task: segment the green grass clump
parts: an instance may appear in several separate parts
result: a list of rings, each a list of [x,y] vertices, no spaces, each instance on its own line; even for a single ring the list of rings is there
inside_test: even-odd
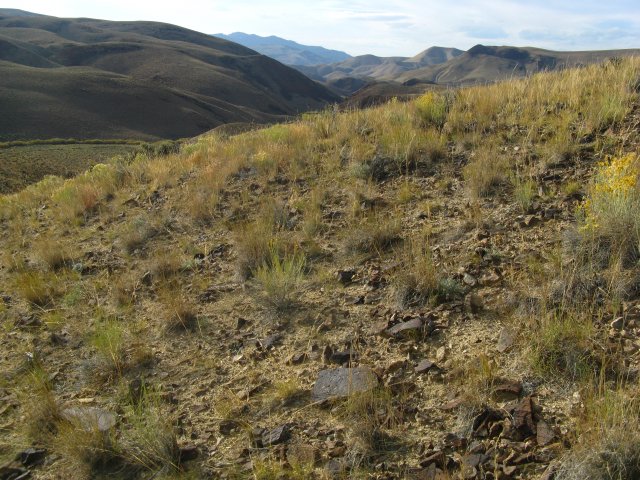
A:
[[[270,255],[269,261],[258,268],[255,275],[256,280],[261,287],[263,293],[262,300],[266,306],[278,312],[286,311],[294,305],[299,292],[300,285],[304,275],[305,263],[306,263],[304,255],[294,252],[281,257],[277,250],[272,249]]]

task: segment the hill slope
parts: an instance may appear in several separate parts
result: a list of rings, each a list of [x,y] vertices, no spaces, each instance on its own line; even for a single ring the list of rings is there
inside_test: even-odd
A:
[[[24,138],[72,137],[97,138],[131,137],[148,139],[193,136],[224,123],[235,122],[265,122],[321,107],[337,98],[331,92],[292,69],[237,44],[172,25],[149,22],[112,22],[90,19],[62,19],[44,16],[16,15],[14,11],[0,9],[0,92],[4,105],[0,140]]]
[[[222,38],[242,45],[252,49],[262,54],[273,58],[286,65],[314,65],[339,62],[352,57],[348,54],[341,51],[327,49],[323,47],[303,45],[293,41],[274,36],[267,37],[239,32],[236,32],[228,35],[222,34],[214,34],[215,37]]]
[[[416,80],[455,85],[492,82],[511,77],[519,77],[539,72],[585,65],[602,62],[610,58],[631,56],[640,54],[640,49],[598,51],[568,52],[551,51],[535,48],[521,48],[505,46],[488,46],[478,45],[463,54],[444,63],[437,65],[421,67],[411,71],[405,72],[394,79],[400,82]]]
[[[364,55],[350,58],[341,62],[323,65],[311,66],[295,66],[309,77],[319,81],[329,82],[344,78],[352,77],[361,79],[391,81],[396,80],[402,73],[429,66],[443,63],[464,53],[463,51],[453,48],[431,47],[413,57],[380,57],[373,55]]]
[[[232,136],[205,134],[172,155],[101,165],[71,180],[51,178],[0,200],[0,467],[7,478],[59,479],[252,478],[260,480],[391,479],[638,480],[640,451],[640,219],[640,58],[421,96],[414,100],[341,113],[327,110],[284,124]]]

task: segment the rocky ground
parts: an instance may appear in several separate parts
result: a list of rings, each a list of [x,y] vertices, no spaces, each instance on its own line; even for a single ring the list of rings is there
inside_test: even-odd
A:
[[[21,224],[5,220],[1,236],[6,255],[0,278],[2,337],[0,399],[0,454],[6,458],[0,478],[132,478],[269,478],[550,479],[577,438],[577,424],[585,402],[583,385],[563,378],[543,377],[529,362],[532,338],[542,335],[533,320],[551,293],[554,274],[573,261],[565,239],[576,228],[576,213],[600,154],[587,148],[572,157],[540,166],[531,177],[537,188],[524,209],[508,184],[497,185],[492,195],[470,200],[462,170],[473,153],[450,143],[446,160],[431,170],[355,184],[340,180],[324,182],[320,233],[299,243],[308,258],[304,279],[295,289],[295,302],[279,312],[265,306],[259,284],[238,277],[242,238],[236,225],[256,219],[265,198],[276,199],[285,215],[283,236],[297,236],[306,217],[296,199],[306,197],[318,184],[277,174],[262,182],[250,170],[231,176],[219,200],[214,220],[197,226],[178,206],[186,199],[189,174],[167,184],[145,184],[121,190],[81,225],[60,225],[44,206]],[[43,405],[76,429],[71,442],[83,443],[80,432],[95,431],[117,443],[120,457],[135,457],[139,443],[127,443],[127,432],[135,431],[135,399],[149,397],[176,434],[167,463],[149,454],[149,462],[83,461],[80,469],[59,429],[35,440],[27,432]],[[15,282],[16,271],[42,268],[33,245],[49,236],[72,248],[71,259],[54,272],[63,292],[50,302],[28,302]],[[396,277],[409,266],[402,239],[425,238],[438,275],[447,287],[427,301],[399,305]],[[629,379],[637,375],[640,356],[640,300],[629,298],[618,311],[600,315],[594,326],[608,342],[599,348],[623,353]],[[390,240],[355,253],[347,247],[354,222],[364,217],[397,224]],[[127,249],[127,228],[139,218],[163,219],[153,236]],[[105,359],[96,338],[105,325],[119,325],[119,334],[110,336],[112,358]],[[631,113],[624,124],[599,134],[617,138],[624,132],[637,134],[637,113]],[[505,144],[502,150],[517,162],[526,162],[529,146]],[[34,391],[34,372],[45,372],[48,394]],[[178,258],[178,268],[167,267],[167,258]],[[161,435],[148,426],[150,440]]]

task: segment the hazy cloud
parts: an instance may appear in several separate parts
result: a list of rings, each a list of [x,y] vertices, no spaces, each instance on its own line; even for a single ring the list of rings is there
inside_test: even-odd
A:
[[[206,33],[240,31],[262,35],[276,35],[303,43],[318,45],[346,51],[352,54],[402,55],[411,56],[433,45],[449,46],[467,49],[478,43],[495,43],[517,45],[532,45],[553,49],[581,49],[640,48],[640,0],[611,0],[607,2],[591,0],[458,0],[454,3],[435,0],[353,0],[349,1],[327,0],[275,0],[268,2],[261,0],[183,0],[179,3],[120,0],[9,0],[8,8],[18,8],[51,15],[76,17],[80,16],[118,20],[151,20],[169,22]]]

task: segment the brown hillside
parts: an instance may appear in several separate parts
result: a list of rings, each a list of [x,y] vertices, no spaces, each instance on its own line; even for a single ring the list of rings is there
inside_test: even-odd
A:
[[[174,138],[196,135],[226,122],[265,122],[321,107],[337,99],[334,94],[290,68],[239,45],[172,25],[149,22],[111,22],[89,19],[62,19],[44,16],[15,16],[0,9],[0,55],[2,74],[0,81],[5,119],[0,132],[0,140],[61,137],[87,135],[97,138]]]

